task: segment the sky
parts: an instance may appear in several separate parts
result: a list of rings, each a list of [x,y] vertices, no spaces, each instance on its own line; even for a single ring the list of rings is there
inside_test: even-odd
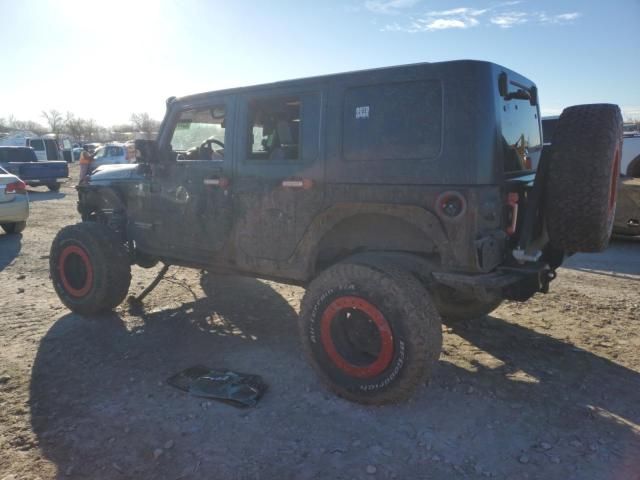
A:
[[[146,112],[161,120],[167,97],[309,76],[410,63],[467,59],[490,60],[523,74],[538,84],[543,115],[559,114],[567,105],[602,102],[619,103],[626,118],[640,119],[640,0],[540,0],[502,1],[466,0],[376,0],[314,1],[292,0],[251,1],[181,0],[21,0],[0,0],[0,39],[2,64],[0,76],[0,116],[46,123],[41,112],[52,108],[107,125],[127,123],[132,112]]]

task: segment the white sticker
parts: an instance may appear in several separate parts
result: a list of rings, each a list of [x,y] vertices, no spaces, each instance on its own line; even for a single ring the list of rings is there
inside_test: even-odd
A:
[[[361,107],[356,107],[355,113],[355,117],[356,119],[369,118],[369,106],[359,106]]]

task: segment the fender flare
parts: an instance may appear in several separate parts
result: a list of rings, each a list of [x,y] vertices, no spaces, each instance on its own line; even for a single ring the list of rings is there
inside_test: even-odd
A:
[[[312,224],[305,233],[289,263],[294,264],[300,262],[305,262],[305,271],[308,277],[312,276],[319,251],[319,246],[325,236],[340,223],[350,218],[365,214],[388,216],[404,221],[421,231],[425,236],[432,240],[441,259],[445,265],[453,255],[451,246],[440,219],[433,213],[421,207],[416,206],[364,203],[349,204],[336,204],[317,216]]]

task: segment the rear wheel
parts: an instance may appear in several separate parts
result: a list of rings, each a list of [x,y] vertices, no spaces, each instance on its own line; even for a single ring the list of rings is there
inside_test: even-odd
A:
[[[55,183],[47,185],[48,189],[53,192],[59,192],[61,187],[62,186],[58,183]]]
[[[131,279],[129,258],[125,249],[116,233],[105,225],[93,222],[84,222],[65,227],[57,234],[52,244],[50,254],[50,273],[56,292],[63,303],[72,311],[82,314],[91,314],[112,309],[123,301],[128,291]]]
[[[622,117],[618,106],[609,104],[575,105],[565,109],[559,119],[553,138],[546,179],[544,208],[547,227],[551,244],[556,248],[571,252],[598,252],[606,248],[611,234],[615,214],[622,145]]]
[[[350,400],[367,404],[383,404],[406,399],[417,386],[423,383],[436,364],[440,354],[442,343],[441,322],[437,311],[429,299],[429,294],[415,278],[392,265],[359,263],[354,260],[334,265],[323,272],[311,283],[303,299],[300,318],[300,329],[302,341],[314,367],[324,381],[338,394]]]
[[[8,234],[14,234],[21,233],[26,228],[27,222],[25,221],[20,221],[22,222],[17,222],[7,223],[1,224],[2,229]]]

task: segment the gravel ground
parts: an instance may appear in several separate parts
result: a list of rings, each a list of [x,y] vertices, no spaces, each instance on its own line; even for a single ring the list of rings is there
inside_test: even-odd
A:
[[[640,480],[640,241],[616,240],[603,255],[575,255],[560,272],[550,291],[523,304],[507,303],[485,318],[446,327],[444,349],[436,375],[407,403],[385,407],[362,407],[337,398],[324,389],[303,357],[297,338],[296,318],[303,289],[260,280],[213,276],[177,267],[146,300],[144,313],[133,314],[123,305],[109,316],[84,318],[71,313],[58,301],[48,277],[48,254],[52,238],[60,227],[77,221],[75,191],[66,185],[58,195],[33,188],[31,221],[22,236],[0,236],[0,480],[67,478],[72,479],[204,479],[426,478],[567,479]],[[243,410],[189,396],[164,384],[168,376],[197,363],[263,375],[270,389],[256,408]],[[158,269],[133,271],[132,291],[141,291]]]

